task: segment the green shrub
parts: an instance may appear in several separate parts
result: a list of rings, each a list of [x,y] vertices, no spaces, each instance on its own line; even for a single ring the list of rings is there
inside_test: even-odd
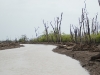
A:
[[[19,42],[24,43],[28,41],[28,39],[26,35],[22,35],[20,39],[19,38]]]
[[[70,42],[71,40],[71,36],[70,35],[62,34],[61,36],[62,42]]]
[[[64,33],[61,35],[61,38],[62,42],[70,42],[71,40],[70,35],[68,35]],[[40,36],[39,37],[34,39],[33,41],[36,42],[36,41],[41,42],[47,42],[47,39],[45,34],[44,34]],[[56,35],[52,32],[51,31],[48,35],[49,42],[56,42],[57,38],[56,40]]]
[[[98,34],[91,34],[91,38],[93,42],[100,43],[100,33]]]
[[[96,43],[100,43],[100,34],[99,34],[98,35],[97,34],[95,38],[96,42]]]
[[[46,42],[47,40],[46,41],[46,36],[44,35],[39,36],[37,39],[39,42]]]

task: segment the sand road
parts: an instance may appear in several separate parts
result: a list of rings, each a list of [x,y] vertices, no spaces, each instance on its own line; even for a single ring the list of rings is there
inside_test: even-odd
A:
[[[89,75],[89,74],[85,69],[81,67],[79,62],[78,61],[64,55],[58,54],[53,52],[52,49],[56,47],[57,46],[47,45],[38,45],[26,44],[25,47],[17,48],[13,49],[1,50],[0,53],[0,75]]]

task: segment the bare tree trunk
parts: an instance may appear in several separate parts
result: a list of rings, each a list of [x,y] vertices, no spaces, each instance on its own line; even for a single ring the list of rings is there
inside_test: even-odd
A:
[[[70,26],[70,33],[72,42],[74,42],[73,34],[71,28],[71,23]]]
[[[49,25],[48,27],[46,23],[44,23],[44,19],[43,22],[45,29],[47,41],[49,44],[48,32],[48,31]]]
[[[81,33],[82,23],[81,24],[80,20],[79,18],[79,23],[80,27],[79,32],[80,42],[82,42],[81,39],[82,41],[81,37]]]
[[[53,29],[54,35],[56,39],[56,43],[57,43],[57,34],[56,34],[56,26],[55,26],[55,28],[53,27],[52,22],[50,22],[50,25],[51,25],[52,29]],[[55,25],[56,25],[56,24]]]
[[[60,44],[62,42],[61,39],[61,27],[62,17],[63,13],[61,13],[61,17],[59,27],[59,36]]]
[[[56,42],[58,43],[59,41],[61,44],[61,27],[62,17],[63,13],[61,13],[61,17],[60,21],[58,16],[55,22],[55,27],[53,26],[51,22],[50,23],[52,27],[56,38]]]
[[[37,28],[33,27],[35,28],[35,32],[37,40],[38,42],[38,35],[37,30],[38,32],[39,27]]]

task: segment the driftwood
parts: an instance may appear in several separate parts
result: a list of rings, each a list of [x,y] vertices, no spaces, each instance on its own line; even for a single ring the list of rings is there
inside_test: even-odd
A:
[[[77,44],[73,43],[68,43],[64,45],[58,45],[58,48],[63,48],[69,50],[73,50],[73,47]]]
[[[61,44],[57,46],[59,47],[57,48],[63,48],[68,50],[79,51],[87,51],[96,52],[100,52],[100,48],[94,44],[84,44],[80,43],[78,44],[72,43],[68,43],[64,45]]]
[[[75,46],[65,46],[67,47],[63,47],[68,50],[73,50],[73,47]]]

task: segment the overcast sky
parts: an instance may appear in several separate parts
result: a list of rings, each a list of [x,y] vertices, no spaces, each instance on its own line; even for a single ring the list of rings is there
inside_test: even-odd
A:
[[[78,18],[79,18],[81,14],[81,10],[84,6],[84,0],[0,0],[0,40],[3,40],[8,38],[12,39],[16,38],[20,38],[22,34],[23,35],[26,34],[28,38],[36,37],[35,36],[34,27],[36,27],[36,29],[39,25],[39,35],[43,33],[44,29],[44,26],[42,20],[44,19],[45,22],[49,21],[48,22],[49,25],[49,22],[54,21],[54,18],[59,17],[60,17],[61,12],[63,12],[62,28],[62,32],[69,34],[69,28],[70,24],[78,25]],[[90,19],[90,20],[94,17],[98,11],[98,19],[100,22],[100,7],[98,3],[98,0],[86,0],[87,5],[87,9],[89,13]],[[53,30],[52,29],[50,25],[49,26],[49,31]]]

